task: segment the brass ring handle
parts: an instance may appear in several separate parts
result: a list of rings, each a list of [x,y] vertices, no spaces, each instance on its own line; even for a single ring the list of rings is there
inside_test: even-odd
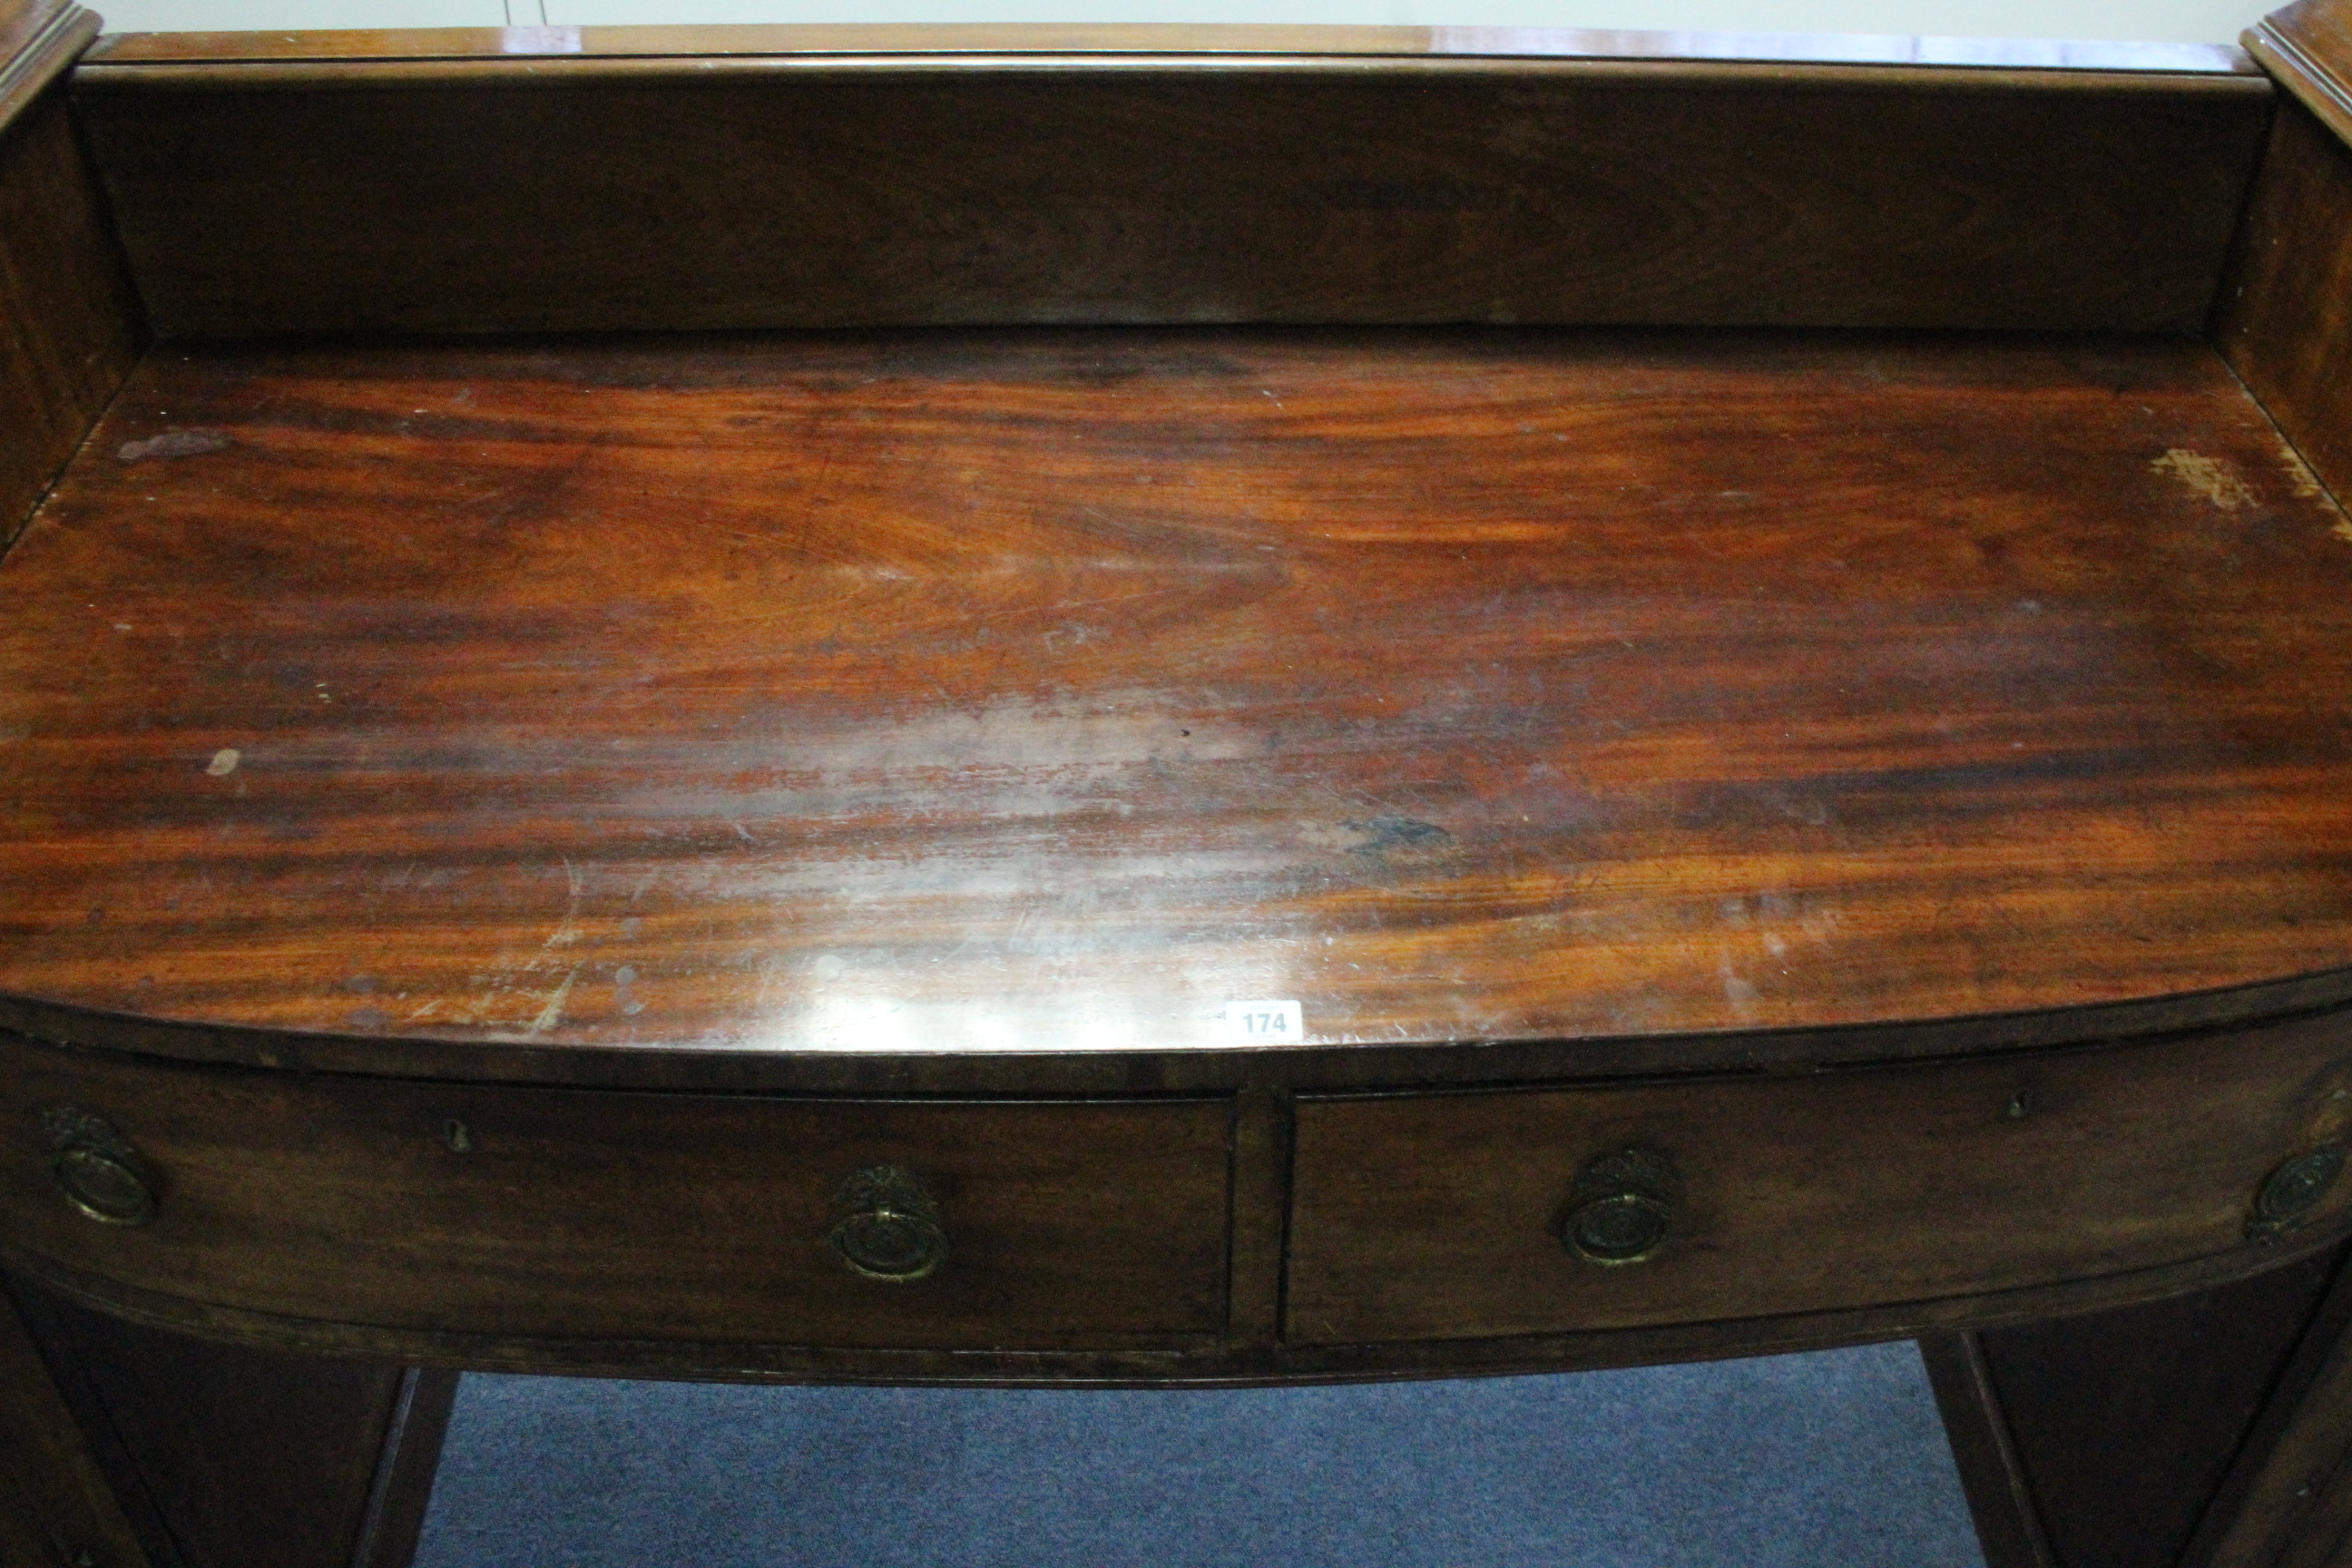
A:
[[[948,1243],[935,1202],[912,1173],[896,1165],[861,1169],[844,1183],[835,1197],[835,1222],[828,1236],[833,1248],[846,1268],[864,1278],[891,1283],[912,1283],[934,1274],[948,1257]]]
[[[2258,1189],[2247,1229],[2250,1239],[2263,1240],[2281,1235],[2303,1220],[2327,1194],[2346,1170],[2347,1153],[2341,1145],[2324,1145],[2284,1161],[2269,1173]]]
[[[155,1179],[142,1157],[110,1121],[70,1106],[46,1110],[40,1118],[52,1147],[51,1174],[65,1199],[84,1216],[104,1224],[130,1226],[143,1226],[154,1217],[158,1204]]]
[[[1626,1265],[1648,1259],[1666,1242],[1672,1230],[1681,1186],[1679,1173],[1669,1158],[1652,1150],[1632,1148],[1601,1155],[1590,1162],[1578,1175],[1571,1204],[1560,1226],[1560,1240],[1566,1248],[1586,1261],[1603,1266]]]

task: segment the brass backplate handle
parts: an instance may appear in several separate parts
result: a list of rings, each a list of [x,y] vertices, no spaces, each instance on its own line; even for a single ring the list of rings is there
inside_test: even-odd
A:
[[[1603,1154],[1588,1163],[1577,1178],[1571,1203],[1560,1226],[1560,1241],[1568,1250],[1587,1261],[1604,1267],[1642,1262],[1655,1254],[1670,1236],[1681,1193],[1680,1173],[1670,1158],[1654,1149],[1630,1148]]]
[[[2346,1168],[2347,1153],[2341,1145],[2326,1144],[2290,1158],[2271,1170],[2258,1188],[2246,1230],[2250,1239],[2269,1240],[2294,1227],[2310,1215],[2335,1185]]]
[[[835,1196],[835,1222],[829,1234],[830,1244],[845,1267],[863,1278],[890,1283],[912,1283],[934,1274],[948,1258],[948,1243],[934,1200],[911,1173],[898,1166],[875,1166],[858,1171],[845,1182]]]
[[[44,1110],[40,1118],[52,1147],[51,1173],[65,1199],[80,1214],[102,1224],[130,1226],[142,1226],[153,1218],[157,1209],[157,1181],[144,1160],[110,1121],[68,1105]]]

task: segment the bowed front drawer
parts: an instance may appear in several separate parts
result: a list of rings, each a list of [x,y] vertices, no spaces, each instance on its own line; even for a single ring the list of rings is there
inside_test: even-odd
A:
[[[9,1242],[41,1259],[133,1289],[243,1310],[433,1331],[492,1335],[960,1349],[1180,1344],[1218,1331],[1223,1315],[1229,1115],[1223,1100],[1024,1101],[821,1100],[457,1086],[179,1068],[83,1057],[14,1042],[0,1047],[0,1205]]]
[[[1761,1318],[1974,1296],[2188,1262],[2340,1228],[2352,1188],[2341,1176],[2352,1112],[2352,1025],[2337,1014],[2263,1026],[2032,1057],[1615,1087],[1311,1099],[1299,1107],[1286,1310],[1288,1339],[1302,1344],[1498,1336]]]

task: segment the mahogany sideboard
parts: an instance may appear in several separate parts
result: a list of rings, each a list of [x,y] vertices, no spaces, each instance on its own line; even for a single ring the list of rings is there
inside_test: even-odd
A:
[[[2302,0],[2230,48],[1413,29],[805,28],[114,36],[58,0],[0,4],[0,1560],[112,1568],[395,1568],[411,1555],[458,1369],[888,1383],[1194,1384],[1504,1373],[1920,1338],[1992,1568],[2317,1568],[2352,1556],[2352,0]]]

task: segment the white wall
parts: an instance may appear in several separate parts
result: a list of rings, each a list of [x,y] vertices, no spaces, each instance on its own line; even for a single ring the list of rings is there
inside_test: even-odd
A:
[[[2239,32],[2280,0],[90,0],[113,30],[497,26],[505,22],[572,24],[784,21],[1075,21],[1456,24],[1786,32],[1824,32],[2233,43]]]

